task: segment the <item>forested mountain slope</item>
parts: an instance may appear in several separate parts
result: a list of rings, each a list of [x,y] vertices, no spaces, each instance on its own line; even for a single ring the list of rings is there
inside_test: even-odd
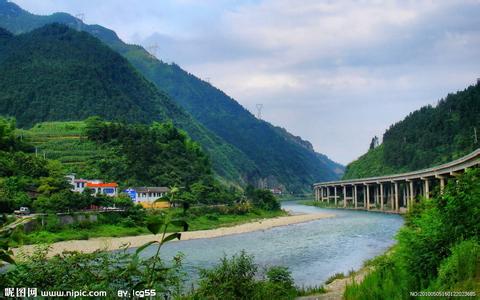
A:
[[[384,133],[383,144],[367,153],[347,166],[344,179],[375,176],[415,170],[425,168],[457,159],[471,152],[480,147],[480,83],[454,94],[450,94],[444,99],[440,100],[435,107],[429,105],[409,114],[405,119],[393,125]],[[475,129],[477,133],[477,141],[475,137]]]
[[[125,121],[131,123],[150,123],[154,121],[163,121],[172,120],[175,125],[185,130],[196,140],[200,142],[214,160],[215,169],[219,175],[230,181],[242,183],[247,174],[256,174],[255,165],[242,153],[226,143],[203,127],[165,94],[135,70],[126,59],[86,32],[79,32],[57,22],[34,30],[30,32],[14,36],[4,30],[0,30],[0,114],[15,117],[21,127],[29,127],[39,122],[48,121],[83,120],[90,116],[97,115],[109,120]]]
[[[203,125],[223,139],[240,150],[253,162],[260,172],[260,177],[287,187],[291,191],[298,191],[308,189],[312,182],[337,179],[343,173],[343,167],[335,163],[323,155],[316,153],[308,142],[302,141],[281,128],[273,126],[267,122],[257,119],[239,104],[220,90],[181,69],[178,65],[165,63],[153,57],[140,46],[124,44],[113,31],[97,25],[85,25],[72,16],[64,13],[58,13],[48,16],[39,16],[28,13],[14,4],[0,0],[0,25],[17,34],[51,22],[61,22],[74,28],[86,31],[97,37],[117,51],[130,61],[144,76],[169,95]]]

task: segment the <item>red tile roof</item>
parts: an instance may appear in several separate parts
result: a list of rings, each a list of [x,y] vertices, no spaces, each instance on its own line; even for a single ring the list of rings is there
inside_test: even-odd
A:
[[[110,183],[95,183],[87,182],[86,186],[89,187],[110,187],[114,188],[118,187],[118,184],[114,182]]]

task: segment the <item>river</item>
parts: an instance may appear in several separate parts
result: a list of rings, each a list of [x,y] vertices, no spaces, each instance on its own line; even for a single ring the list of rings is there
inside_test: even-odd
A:
[[[394,236],[403,223],[403,219],[397,215],[370,212],[335,209],[328,209],[302,205],[295,202],[284,202],[281,207],[295,213],[313,213],[324,212],[335,215],[335,217],[298,224],[274,228],[267,230],[215,238],[180,241],[166,244],[162,250],[162,258],[169,259],[179,252],[185,253],[184,266],[189,275],[195,278],[199,267],[203,268],[214,266],[225,253],[229,256],[244,250],[249,254],[254,255],[256,263],[262,268],[268,266],[279,265],[288,267],[297,285],[319,285],[334,273],[341,272],[347,273],[351,270],[360,268],[363,262],[380,254],[390,247],[394,242]],[[144,250],[144,255],[153,255],[154,248]]]

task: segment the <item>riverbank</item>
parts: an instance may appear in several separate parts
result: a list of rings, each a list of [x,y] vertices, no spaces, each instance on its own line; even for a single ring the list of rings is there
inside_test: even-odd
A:
[[[126,222],[124,217],[120,218],[103,218],[99,223],[75,224],[64,226],[47,226],[43,229],[34,231],[27,234],[20,234],[18,243],[12,243],[14,247],[19,247],[24,245],[47,244],[71,240],[88,240],[94,238],[111,237],[125,237],[145,235],[150,233],[145,226],[140,226],[131,222]],[[217,211],[203,211],[199,212],[192,208],[187,217],[190,231],[205,230],[237,225],[264,219],[274,218],[288,215],[287,211],[279,210],[272,211],[257,209],[241,214]],[[182,210],[177,208],[170,208],[170,213],[175,216],[182,216]],[[168,228],[168,232],[175,232],[182,229],[178,227],[172,226]]]
[[[323,286],[324,292],[316,294],[305,296],[297,297],[296,300],[319,300],[323,299],[328,300],[338,300],[342,299],[347,286],[355,282],[358,284],[362,282],[366,275],[373,269],[369,266],[364,266],[359,270],[351,273],[344,277],[336,279]]]
[[[297,224],[325,218],[329,218],[334,216],[333,214],[319,213],[314,214],[305,214],[285,216],[268,219],[263,219],[258,221],[227,227],[221,227],[216,229],[182,232],[182,240],[186,240],[219,237],[227,235],[239,234],[261,230],[265,230],[276,227]],[[138,247],[152,240],[158,239],[158,236],[150,235],[138,235],[140,236],[122,237],[117,237],[113,238],[109,237],[97,238],[86,240],[75,240],[58,242],[51,244],[49,255],[53,256],[64,251],[77,251],[89,253],[99,250],[112,251],[126,245],[130,248]],[[28,245],[13,249],[15,257],[20,253],[31,254],[35,248],[35,245]]]

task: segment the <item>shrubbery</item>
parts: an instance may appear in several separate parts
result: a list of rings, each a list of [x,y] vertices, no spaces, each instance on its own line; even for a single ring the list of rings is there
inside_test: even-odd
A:
[[[220,264],[211,269],[204,269],[200,271],[200,278],[197,289],[190,296],[191,299],[221,299],[230,300],[271,299],[295,299],[296,291],[292,277],[288,269],[281,267],[273,267],[267,270],[265,274],[260,274],[258,267],[254,262],[253,256],[247,255],[243,250],[240,254],[234,255],[230,258],[224,257],[220,260]]]

